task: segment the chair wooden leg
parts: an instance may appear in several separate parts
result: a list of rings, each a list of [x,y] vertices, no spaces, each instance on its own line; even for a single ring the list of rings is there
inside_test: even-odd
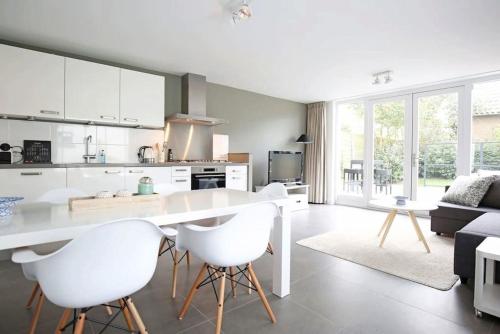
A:
[[[26,305],[26,309],[30,309],[32,307],[33,303],[34,300],[37,295],[38,292],[40,288],[40,286],[38,282],[33,286],[32,292],[28,301]]]
[[[276,318],[267,300],[255,273],[252,267],[252,263],[248,265],[248,270],[251,277],[254,285],[256,288],[260,298],[270,318],[273,323],[276,323]]]
[[[225,294],[225,290],[226,272],[222,273],[222,277],[220,279],[220,283],[219,294],[218,298],[219,298],[217,307],[216,328],[216,334],[220,334],[221,333],[222,323],[223,313],[223,309]]]
[[[198,290],[198,285],[202,282],[205,271],[207,267],[207,263],[204,263],[193,285],[190,290],[181,310],[178,317],[180,321],[181,320],[182,320],[188,310],[193,298],[195,294]]]
[[[84,325],[86,317],[86,314],[84,313],[80,313],[77,320],[74,333],[77,334],[83,334],[84,332]]]
[[[33,315],[30,326],[29,332],[30,334],[34,334],[36,330],[36,328],[40,315],[41,311],[45,298],[45,297],[42,291],[40,291],[34,314]]]
[[[105,308],[108,315],[109,316],[113,315],[113,312],[110,306],[106,305]]]
[[[186,251],[186,253],[187,265],[190,266],[191,262],[191,255],[189,251]]]
[[[138,327],[141,334],[147,334],[148,332],[135,306],[130,297],[127,297],[125,300],[128,307]]]
[[[272,255],[274,255],[274,252],[273,247],[271,243],[272,242],[268,242],[267,248],[267,252],[271,254]]]
[[[252,283],[252,279],[250,275],[249,274],[248,280],[249,286],[248,290],[248,294],[251,295],[253,290],[252,289],[253,284]]]
[[[177,280],[178,264],[178,252],[176,249],[174,253],[173,270],[173,276],[172,281],[171,294],[172,298],[175,298],[176,296],[176,284]]]
[[[126,306],[123,300],[120,299],[119,302],[120,305],[123,310],[122,312],[126,323],[127,324],[127,328],[131,331],[135,331],[135,330],[130,312],[128,308]]]
[[[159,249],[158,256],[160,256],[162,252],[166,242],[167,242],[167,238],[164,237],[161,242]]]
[[[230,273],[231,285],[232,293],[232,297],[235,298],[236,296],[236,283],[234,275],[234,268],[232,267],[229,268]]]
[[[66,324],[68,322],[68,318],[69,318],[72,312],[72,309],[67,309],[69,308],[65,309],[60,319],[56,329],[55,332],[55,334],[61,334],[63,333],[62,329]]]

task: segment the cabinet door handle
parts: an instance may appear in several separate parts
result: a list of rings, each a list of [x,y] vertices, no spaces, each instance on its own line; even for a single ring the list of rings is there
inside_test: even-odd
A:
[[[137,122],[140,121],[136,118],[130,118],[126,117],[125,116],[124,121],[131,122]]]
[[[59,111],[49,110],[40,110],[40,113],[45,114],[55,115],[59,115],[60,113]]]
[[[144,173],[144,171],[142,170],[129,170],[129,173]]]
[[[175,169],[176,172],[187,172],[187,169]]]
[[[178,179],[174,181],[177,183],[182,183],[187,182],[187,179]]]
[[[42,172],[21,172],[20,175],[25,176],[37,176],[42,175]]]
[[[106,170],[105,173],[108,174],[120,174],[120,171],[110,171]]]
[[[100,117],[101,119],[110,120],[114,120],[117,118],[114,116],[101,115]]]
[[[233,180],[238,180],[242,178],[239,177],[232,177]]]

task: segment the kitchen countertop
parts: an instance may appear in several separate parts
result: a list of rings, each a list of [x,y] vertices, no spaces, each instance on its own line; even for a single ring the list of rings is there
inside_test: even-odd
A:
[[[34,168],[71,168],[106,167],[161,167],[184,166],[211,166],[218,165],[216,166],[237,165],[248,165],[248,163],[217,162],[166,162],[164,163],[104,163],[106,164],[98,163],[64,163],[42,164],[0,164],[0,169],[11,169]]]

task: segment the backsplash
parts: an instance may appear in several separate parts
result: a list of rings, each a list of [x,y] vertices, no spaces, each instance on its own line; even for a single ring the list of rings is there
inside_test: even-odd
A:
[[[102,150],[106,153],[106,162],[113,163],[137,162],[137,152],[139,147],[144,145],[156,147],[157,142],[161,148],[164,138],[164,131],[160,130],[142,129],[75,124],[0,119],[0,143],[6,142],[12,145],[23,146],[23,140],[49,140],[52,144],[52,163],[80,163],[84,161],[82,157],[85,152],[85,138],[89,135],[93,136],[89,149],[89,154],[96,154]]]

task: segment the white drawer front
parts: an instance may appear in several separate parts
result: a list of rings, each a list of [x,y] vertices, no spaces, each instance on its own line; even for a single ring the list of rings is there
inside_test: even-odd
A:
[[[25,198],[21,203],[27,203],[36,201],[40,196],[49,191],[55,189],[66,188],[66,168],[24,168],[22,169],[10,169],[0,170],[0,177],[2,181],[2,184],[0,188],[0,196],[21,196]]]
[[[68,187],[82,190],[90,195],[94,195],[100,191],[110,191],[114,193],[125,188],[125,184],[124,167],[90,167],[88,168],[67,168],[67,181]]]
[[[172,177],[186,176],[190,176],[191,174],[191,167],[189,166],[174,166],[176,167],[172,167]]]
[[[229,189],[239,190],[243,191],[247,191],[247,178],[246,174],[226,174],[226,188]]]
[[[247,166],[241,165],[237,166],[226,166],[226,174],[246,174],[247,172]]]
[[[186,176],[178,177],[173,176],[172,179],[172,184],[176,186],[180,191],[187,191],[191,190],[191,178],[190,176]]]

